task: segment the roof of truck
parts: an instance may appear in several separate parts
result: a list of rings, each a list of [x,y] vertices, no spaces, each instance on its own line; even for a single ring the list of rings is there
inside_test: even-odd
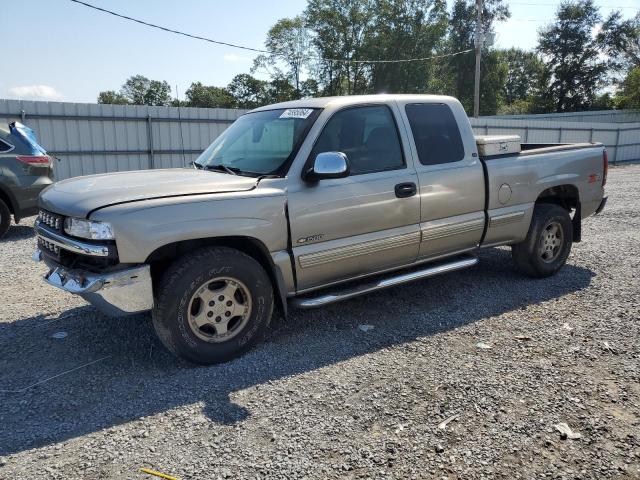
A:
[[[422,102],[426,101],[433,102],[449,103],[458,101],[454,97],[437,95],[411,94],[377,94],[373,95],[364,95],[342,96],[311,98],[290,101],[273,104],[257,108],[252,111],[260,111],[287,108],[326,108],[330,106],[345,106],[398,100]]]

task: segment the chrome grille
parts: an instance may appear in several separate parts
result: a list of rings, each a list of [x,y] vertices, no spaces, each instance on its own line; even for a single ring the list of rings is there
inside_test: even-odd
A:
[[[55,256],[56,257],[58,257],[60,253],[60,248],[56,245],[53,244],[45,239],[41,238],[43,237],[38,237],[38,245],[40,249]]]
[[[63,230],[63,224],[64,220],[63,216],[44,210],[39,211],[38,219],[40,222],[57,231],[62,232]]]

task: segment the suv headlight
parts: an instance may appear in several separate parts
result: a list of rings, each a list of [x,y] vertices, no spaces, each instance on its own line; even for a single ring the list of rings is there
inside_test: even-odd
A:
[[[93,221],[77,218],[69,217],[64,220],[64,231],[68,234],[72,236],[95,240],[112,240],[115,238],[111,224],[104,222]]]

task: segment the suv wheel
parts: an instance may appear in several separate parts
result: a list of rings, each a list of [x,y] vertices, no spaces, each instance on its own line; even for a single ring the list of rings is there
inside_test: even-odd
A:
[[[199,250],[180,258],[170,267],[161,280],[152,316],[155,329],[162,343],[174,354],[194,363],[211,364],[227,361],[244,353],[262,338],[270,322],[273,309],[273,289],[267,273],[255,259],[239,251],[224,246]]]
[[[512,257],[518,270],[529,276],[541,278],[553,275],[565,264],[570,253],[573,239],[572,221],[567,210],[557,205],[541,203],[535,206],[531,223],[526,239],[522,242],[512,246]]]
[[[4,237],[8,230],[10,226],[11,222],[11,213],[8,207],[4,201],[0,199],[0,238]]]

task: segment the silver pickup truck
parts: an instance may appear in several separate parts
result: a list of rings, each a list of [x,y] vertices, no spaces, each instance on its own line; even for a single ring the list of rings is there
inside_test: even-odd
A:
[[[308,99],[261,107],[241,117],[208,147],[189,168],[125,172],[75,178],[56,183],[41,194],[35,260],[43,260],[49,269],[44,278],[49,284],[80,296],[111,316],[151,310],[154,326],[163,344],[176,355],[201,365],[226,361],[246,351],[262,337],[275,310],[286,316],[289,303],[301,308],[317,307],[367,293],[477,264],[477,249],[511,244],[515,267],[533,278],[555,274],[566,262],[573,242],[581,241],[582,220],[603,209],[608,155],[601,144],[521,144],[518,136],[475,137],[462,105],[454,98],[424,95],[379,95]]]

